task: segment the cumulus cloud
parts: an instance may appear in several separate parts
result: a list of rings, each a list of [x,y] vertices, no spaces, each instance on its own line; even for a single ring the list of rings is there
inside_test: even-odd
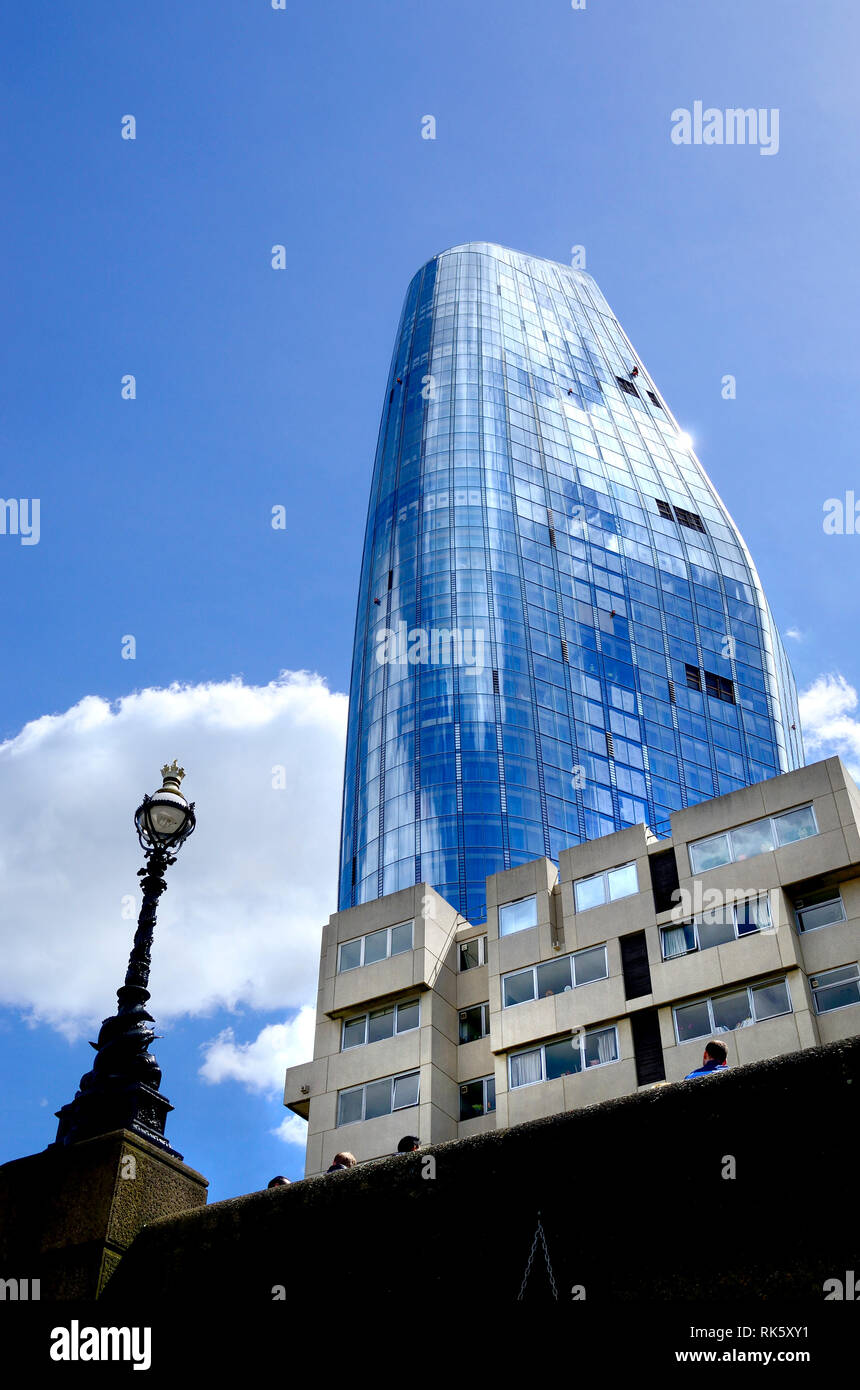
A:
[[[281,1122],[271,1133],[281,1139],[284,1143],[300,1146],[304,1149],[307,1143],[308,1135],[308,1126],[306,1121],[296,1114],[289,1114]]]
[[[791,627],[785,630],[785,637],[792,640],[799,642],[803,641],[803,634],[799,628]]]
[[[271,1095],[282,1092],[286,1067],[308,1061],[313,1053],[315,1022],[315,1007],[306,1004],[289,1022],[265,1026],[253,1042],[236,1043],[233,1028],[227,1028],[204,1046],[205,1059],[200,1069],[201,1077],[213,1084],[229,1080],[239,1081],[249,1091]]]
[[[811,760],[836,754],[842,757],[855,780],[860,780],[860,722],[854,715],[859,703],[857,690],[840,674],[821,675],[798,697],[806,751]]]
[[[286,672],[266,686],[247,686],[242,680],[141,690],[112,703],[90,695],[65,712],[36,719],[0,746],[0,952],[0,1002],[76,1037],[115,1009],[115,990],[122,981],[139,905],[138,869],[143,860],[131,822],[140,795],[159,786],[158,768],[175,756],[188,771],[183,790],[197,803],[198,826],[168,874],[168,889],[160,901],[150,989],[157,1021],[224,1008],[299,1010],[316,996],[320,928],[334,907],[347,700],[316,675]],[[263,1076],[265,1049],[290,1048],[307,1025],[295,1019],[280,1042],[263,1034],[244,1056],[248,1076]],[[224,1037],[207,1065],[226,1067],[228,1051]]]

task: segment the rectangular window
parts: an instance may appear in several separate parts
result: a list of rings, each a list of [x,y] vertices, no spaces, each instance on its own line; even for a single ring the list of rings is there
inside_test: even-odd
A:
[[[459,1042],[462,1044],[478,1040],[489,1034],[489,1003],[483,1003],[459,1012]]]
[[[495,1111],[496,1106],[495,1095],[495,1077],[485,1077],[460,1085],[460,1122]]]
[[[732,856],[728,836],[725,832],[688,845],[693,873],[701,873],[732,862]]]
[[[675,506],[675,514],[678,522],[684,526],[702,533],[706,533],[706,529],[699,515]]]
[[[414,1030],[420,1026],[420,1003],[417,998],[397,1005],[395,1033],[399,1034]]]
[[[812,806],[806,806],[780,815],[773,818],[776,835],[777,845],[783,846],[817,834],[817,827]]]
[[[717,996],[710,1001],[715,1032],[728,1032],[752,1024],[753,1014],[749,990],[746,988]]]
[[[394,1006],[372,1011],[369,1016],[367,1042],[371,1043],[393,1037],[395,1029],[396,1012]]]
[[[739,862],[782,846],[818,834],[817,826],[812,806],[805,806],[780,815],[764,818],[690,844],[689,849],[692,872],[697,874],[733,862]]]
[[[765,894],[734,904],[705,912],[691,922],[661,928],[662,955],[664,960],[711,948],[769,928],[772,923],[769,899]]]
[[[654,392],[648,389],[647,393],[648,397],[652,404],[658,408],[662,409],[662,405]]]
[[[419,1091],[419,1072],[415,1072],[395,1077],[393,1085],[393,1102],[392,1107],[394,1111],[418,1105]]]
[[[364,1045],[366,1041],[367,1025],[367,1016],[363,1015],[358,1018],[349,1020],[344,1020],[342,1034],[342,1050],[346,1050],[354,1046]]]
[[[635,861],[614,869],[576,881],[574,888],[575,892],[576,910],[580,911],[634,894],[638,892],[638,881]]]
[[[459,971],[465,971],[486,964],[487,936],[480,936],[459,944]]]
[[[386,928],[372,933],[364,937],[364,954],[362,964],[367,965],[385,959],[388,955],[388,932]]]
[[[339,949],[338,972],[340,973],[379,961],[412,949],[413,943],[413,922],[409,921],[390,927],[381,929],[341,944]]]
[[[341,972],[356,968],[361,965],[362,945],[362,938],[344,943],[340,946],[339,968]]]
[[[591,947],[577,953],[538,964],[502,977],[502,996],[503,1008],[569,991],[573,988],[608,976],[606,946]]]
[[[659,514],[666,519],[674,520],[671,506],[666,501],[659,499],[655,499]]]
[[[400,1109],[417,1105],[419,1098],[419,1071],[410,1072],[370,1082],[338,1092],[338,1126],[379,1117]]]
[[[678,1006],[673,1009],[677,1039],[679,1043],[728,1032],[774,1017],[792,1012],[790,995],[785,977],[752,986],[747,986],[714,996]]]
[[[705,671],[705,687],[708,695],[728,703],[735,704],[734,686],[732,681],[709,671]]]
[[[628,394],[639,398],[639,393],[638,392],[631,382],[621,377],[616,377],[616,381],[623,391]]]
[[[772,826],[768,819],[740,827],[730,832],[731,857],[733,862],[740,862],[773,850],[775,843]]]
[[[580,1032],[547,1042],[536,1048],[531,1048],[509,1055],[509,1084],[512,1089],[563,1076],[577,1074],[585,1069],[618,1061],[617,1029],[611,1027]]]
[[[700,951],[724,944],[735,939],[734,910],[730,908],[719,908],[703,912],[696,924]]]
[[[698,668],[685,662],[686,680],[687,686],[698,691],[702,690],[701,674]]]
[[[857,964],[829,970],[810,977],[810,983],[815,1003],[816,1012],[820,1014],[849,1006],[860,1002],[860,971]]]
[[[499,934],[502,936],[533,927],[537,925],[537,908],[535,895],[509,903],[499,907]]]
[[[806,932],[846,920],[846,916],[839,888],[825,888],[807,893],[795,900],[794,906],[798,932]]]

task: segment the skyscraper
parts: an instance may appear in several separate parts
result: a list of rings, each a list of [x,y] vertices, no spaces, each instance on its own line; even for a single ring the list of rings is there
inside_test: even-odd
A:
[[[417,882],[428,882],[474,924],[483,920],[486,876],[645,820],[658,834],[667,829],[669,812],[797,768],[803,761],[794,679],[756,571],[740,533],[593,279],[584,272],[487,243],[469,243],[436,256],[415,275],[407,291],[389,377],[373,475],[358,599],[345,771],[339,904],[344,910]]]

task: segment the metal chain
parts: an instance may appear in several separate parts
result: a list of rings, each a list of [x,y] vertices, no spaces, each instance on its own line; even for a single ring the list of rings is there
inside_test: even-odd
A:
[[[522,1301],[531,1271],[535,1253],[539,1241],[542,1248],[545,1263],[550,1283],[553,1299],[558,1302],[558,1293],[541,1220],[541,1215],[538,1211],[537,1218],[537,1226],[530,1251],[521,1287],[516,1301]]]

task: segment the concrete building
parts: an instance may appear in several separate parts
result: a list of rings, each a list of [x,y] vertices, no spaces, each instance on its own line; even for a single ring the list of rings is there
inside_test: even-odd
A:
[[[487,878],[487,923],[474,927],[428,884],[414,885],[333,915],[323,932],[314,1060],[286,1072],[285,1105],[308,1120],[306,1175],[324,1172],[337,1151],[349,1150],[361,1161],[393,1153],[401,1136],[413,1132],[425,1145],[573,1110],[682,1077],[700,1065],[704,1044],[715,1036],[726,1042],[730,1067],[807,1049],[860,1033],[860,792],[839,758],[831,758],[673,813],[670,838],[657,838],[643,823],[561,851],[558,868],[544,857]]]

